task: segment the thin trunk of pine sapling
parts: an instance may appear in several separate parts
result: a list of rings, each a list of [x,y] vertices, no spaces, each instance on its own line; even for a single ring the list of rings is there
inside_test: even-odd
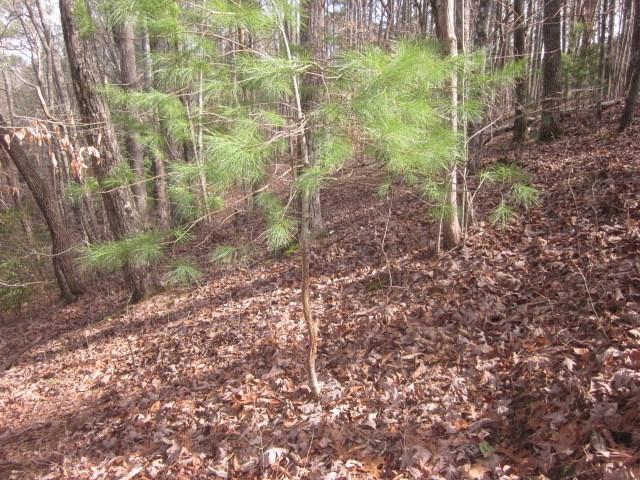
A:
[[[307,354],[306,363],[309,387],[314,398],[319,401],[320,395],[320,388],[317,378],[315,365],[317,354],[318,334],[317,325],[313,317],[310,294],[310,270],[309,265],[310,249],[309,245],[310,239],[309,223],[310,219],[310,191],[305,187],[300,197],[301,209],[301,222],[299,239],[302,261],[301,270],[302,275],[301,282],[303,314],[307,329],[309,342]],[[303,128],[298,140],[301,146],[302,160],[301,168],[309,168],[310,162],[308,147],[306,142],[305,127],[305,116],[302,107],[298,76],[295,72],[292,76],[292,80],[296,105],[296,116],[298,121]],[[292,57],[287,34],[282,21],[280,21],[280,28],[288,60],[292,62]]]

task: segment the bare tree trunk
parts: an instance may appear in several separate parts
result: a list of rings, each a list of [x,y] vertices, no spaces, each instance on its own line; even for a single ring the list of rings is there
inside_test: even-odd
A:
[[[313,315],[310,294],[309,258],[310,254],[310,197],[309,190],[305,188],[300,197],[301,224],[299,238],[302,261],[302,272],[301,287],[303,311],[303,316],[307,327],[309,343],[307,353],[306,363],[309,387],[315,399],[319,401],[320,393],[320,388],[317,378],[315,363],[317,355],[318,335],[318,328]],[[305,113],[303,109],[298,75],[294,74],[292,79],[294,94],[296,118],[300,124],[305,124]],[[301,157],[298,161],[298,168],[307,169],[311,165],[309,151],[306,141],[306,135],[304,131],[298,137],[301,149]],[[292,57],[287,33],[283,21],[280,26],[283,41],[288,59],[291,61]]]
[[[65,80],[64,72],[62,67],[61,58],[56,49],[52,32],[51,21],[45,10],[41,0],[37,0],[35,4],[38,12],[38,17],[34,13],[26,0],[25,3],[33,23],[38,25],[38,19],[47,53],[50,58],[51,73],[60,109],[64,116],[64,121],[60,125],[64,133],[73,144],[77,141],[76,125],[71,101]],[[81,205],[73,204],[73,211],[82,228],[87,239],[92,243],[98,241],[98,230],[93,203],[87,194],[83,194],[81,200]],[[66,174],[65,180],[82,184],[83,180],[74,175],[72,181],[69,172],[69,159],[67,153],[64,149],[58,149],[59,157],[61,161],[63,170]]]
[[[516,79],[515,88],[515,117],[514,124],[513,141],[517,143],[522,143],[526,137],[527,122],[524,107],[526,100],[526,90],[525,79],[522,75]],[[514,54],[516,61],[524,59],[525,50],[525,21],[523,4],[523,0],[514,0],[513,6],[515,19],[514,36]]]
[[[602,116],[602,102],[604,101],[606,93],[606,67],[605,63],[606,61],[605,57],[606,47],[606,31],[609,0],[602,0],[599,30],[599,37],[598,41],[599,45],[599,80],[600,82],[599,97],[596,109],[596,116],[599,121]]]
[[[73,301],[77,295],[85,292],[79,275],[75,267],[72,254],[73,244],[71,236],[59,211],[49,184],[39,173],[40,168],[30,160],[25,153],[18,139],[7,126],[4,118],[0,114],[0,145],[11,159],[24,179],[45,219],[51,236],[54,270],[62,296],[68,302]]]
[[[634,17],[632,43],[632,52],[633,58],[629,65],[629,71],[630,83],[619,125],[618,130],[620,132],[624,131],[631,123],[634,117],[638,93],[640,86],[640,0],[634,0]]]
[[[97,178],[101,182],[108,178],[122,161],[118,143],[111,119],[109,107],[105,99],[99,94],[98,89],[102,82],[94,44],[88,39],[81,37],[74,14],[75,0],[59,0],[61,19],[66,49],[78,105],[85,124],[100,126],[87,131],[87,143],[101,150],[101,158],[93,157],[93,165]],[[115,188],[103,192],[102,197],[111,230],[116,241],[138,234],[142,231],[143,225],[129,188]],[[153,288],[152,275],[143,268],[128,264],[122,269],[131,294],[132,301],[138,301],[150,294]]]
[[[527,88],[529,100],[532,104],[538,102],[539,96],[539,73],[542,56],[542,36],[541,32],[542,28],[542,15],[539,9],[534,7],[539,3],[535,0],[529,1],[529,12],[527,16],[530,20],[530,33],[528,37],[531,39],[529,43],[529,56],[530,60],[528,63],[528,88]]]
[[[471,11],[475,10],[473,16],[474,21],[467,23],[472,26],[472,30],[468,35],[472,40],[474,50],[484,50],[489,55],[489,50],[487,47],[488,37],[489,21],[492,4],[489,0],[479,0],[474,3],[475,9],[469,9],[467,15],[471,18]],[[472,171],[479,169],[482,161],[482,149],[484,142],[484,127],[487,119],[483,118],[479,120],[467,122],[467,144],[468,158],[467,163]],[[483,72],[487,66],[483,65]]]
[[[165,159],[163,155],[153,155],[154,182],[154,187],[156,210],[156,218],[158,227],[165,230],[171,227],[171,213],[168,195],[166,170],[165,165]],[[154,81],[153,74],[151,52],[154,50],[160,52],[167,50],[168,46],[165,39],[159,40],[154,38],[154,43],[152,47],[148,29],[145,26],[143,34],[143,45],[145,73],[144,72],[145,83],[144,88],[149,91],[152,87]],[[177,147],[168,133],[168,128],[160,118],[159,123],[160,130],[167,143],[165,150],[170,158],[177,159]]]
[[[324,0],[309,0],[307,4],[307,15],[301,26],[300,37],[301,46],[309,50],[315,60],[321,62],[324,58]],[[303,80],[304,84],[301,101],[303,109],[307,118],[319,94],[321,82],[317,71],[307,74]],[[321,207],[320,188],[316,188],[310,196],[310,212],[309,219],[311,236],[321,235],[325,229]],[[312,128],[307,128],[306,142],[310,158],[314,149],[313,139],[311,133]]]
[[[7,159],[8,157],[2,154],[0,159],[5,166],[7,175],[7,180],[11,191],[10,193],[15,207],[19,210],[20,214],[21,224],[30,243],[33,239],[33,232],[31,222],[25,211],[22,208],[22,200],[17,179],[10,164]],[[9,123],[13,124],[15,116],[13,98],[13,90],[9,80],[7,70],[2,70],[6,96],[8,113],[9,113]]]
[[[124,90],[129,91],[135,90],[139,84],[137,71],[135,45],[135,30],[132,22],[125,19],[114,27],[114,37],[119,56],[120,70],[120,81]],[[146,218],[147,203],[144,164],[144,152],[137,132],[128,129],[126,136],[126,146],[128,159],[135,176],[135,181],[132,187],[136,205],[142,219]],[[138,114],[133,107],[129,107],[129,112],[133,120],[138,120]]]
[[[443,220],[443,236],[445,248],[451,248],[459,244],[462,239],[462,231],[459,223],[457,197],[457,168],[455,164],[448,173],[448,189],[446,198],[445,213]],[[457,56],[457,41],[455,33],[455,5],[454,0],[432,0],[433,8],[438,23],[437,27],[438,37],[443,44],[447,54],[453,57]],[[458,132],[458,82],[457,75],[455,71],[451,76],[450,84],[451,92],[451,127],[454,132]]]
[[[559,97],[561,92],[560,71],[561,67],[560,20],[561,4],[560,0],[544,0],[543,40],[544,44],[543,73],[543,92],[541,125],[538,139],[545,141],[558,137],[560,133],[559,124]]]
[[[614,83],[612,80],[613,46],[615,13],[611,7],[615,5],[615,0],[611,0],[608,15],[608,28],[607,26],[608,35],[607,40],[605,68],[605,77],[608,85],[607,92],[607,97],[610,98],[614,95],[613,87]]]

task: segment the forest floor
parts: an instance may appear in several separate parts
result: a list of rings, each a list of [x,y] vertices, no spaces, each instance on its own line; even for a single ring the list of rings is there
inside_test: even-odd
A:
[[[263,258],[249,265],[224,267],[207,265],[206,279],[194,289],[165,291],[142,303],[126,306],[126,292],[114,281],[100,283],[78,301],[65,307],[48,297],[0,321],[0,431],[0,479],[49,478],[96,479],[193,478],[343,479],[467,478],[640,479],[640,121],[623,135],[612,133],[619,110],[614,107],[599,124],[588,116],[567,119],[563,138],[551,144],[528,143],[521,160],[542,192],[541,205],[519,216],[504,230],[492,225],[483,206],[464,246],[437,257],[434,252],[437,223],[429,220],[418,197],[399,186],[387,200],[376,196],[376,175],[357,167],[322,191],[329,233],[313,244],[312,268],[314,301],[322,335],[317,366],[324,393],[321,407],[311,401],[305,374],[305,330],[300,311],[298,254]],[[508,133],[493,142],[488,160],[513,157]],[[205,257],[221,239],[202,237],[192,255]],[[500,193],[486,189],[479,204],[496,206]],[[244,230],[255,228],[248,218]]]

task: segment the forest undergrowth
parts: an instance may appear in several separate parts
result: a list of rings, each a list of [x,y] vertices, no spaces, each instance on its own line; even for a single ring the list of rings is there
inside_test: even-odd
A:
[[[321,337],[317,366],[324,393],[320,407],[311,400],[304,365],[306,340],[300,305],[297,251],[225,267],[206,264],[202,284],[191,289],[165,291],[137,305],[126,305],[127,291],[114,281],[98,283],[77,302],[65,307],[55,299],[55,291],[0,322],[0,478],[142,479],[147,478],[310,478],[324,479],[413,478],[584,478],[631,479],[640,476],[640,172],[639,121],[623,134],[613,134],[618,108],[608,110],[599,126],[589,114],[565,119],[563,137],[550,144],[526,143],[520,161],[542,193],[540,205],[519,215],[503,229],[490,223],[488,209],[500,201],[499,191],[482,190],[487,211],[481,211],[463,247],[435,256],[438,223],[426,218],[424,204],[407,188],[396,185],[388,198],[376,197],[376,175],[371,166],[354,166],[322,190],[328,233],[313,243],[311,263],[314,299]],[[202,259],[231,234],[214,227],[214,232],[193,241],[191,256]],[[486,163],[513,159],[509,133],[490,143]],[[235,220],[247,237],[252,236],[253,218]]]

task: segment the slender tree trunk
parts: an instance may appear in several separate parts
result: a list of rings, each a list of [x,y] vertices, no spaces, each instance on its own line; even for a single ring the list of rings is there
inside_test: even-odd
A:
[[[529,56],[530,60],[528,66],[528,98],[531,103],[537,103],[539,98],[539,73],[542,55],[542,44],[541,25],[543,16],[539,8],[534,8],[538,1],[531,0],[529,4],[529,14],[526,16],[531,19],[530,23],[530,37]]]
[[[634,14],[632,44],[632,60],[629,65],[629,72],[630,82],[618,130],[620,132],[624,131],[631,123],[635,114],[638,92],[640,88],[640,0],[634,0]]]
[[[472,40],[474,50],[484,50],[488,56],[490,52],[487,44],[488,40],[489,19],[492,8],[492,2],[488,0],[479,0],[474,3],[475,8],[468,11],[467,14],[470,18],[473,10],[473,22],[466,22],[472,26],[472,31],[467,34]],[[482,161],[482,152],[484,133],[484,127],[486,123],[486,117],[479,120],[467,122],[467,140],[468,159],[467,163],[472,171],[479,169]],[[483,64],[483,73],[486,68]]]
[[[560,20],[561,4],[560,0],[544,0],[543,40],[544,44],[543,73],[543,92],[541,125],[539,136],[540,140],[545,141],[558,137],[560,133],[559,124],[559,104],[561,89],[561,83],[560,79],[561,69]]]
[[[317,378],[315,363],[317,355],[318,335],[318,328],[313,315],[310,294],[310,268],[309,264],[310,250],[310,195],[309,190],[305,188],[300,196],[301,225],[299,237],[302,265],[301,291],[302,295],[303,316],[307,327],[309,344],[307,354],[306,363],[309,387],[315,399],[319,401],[320,393],[320,388]],[[298,75],[294,74],[292,79],[294,94],[296,118],[301,125],[305,123],[305,113],[303,108]],[[309,151],[306,141],[306,135],[304,131],[298,137],[301,149],[301,157],[298,161],[297,168],[306,169],[311,166]],[[287,33],[282,20],[280,27],[287,58],[291,61],[292,57]]]
[[[93,166],[98,179],[101,183],[108,178],[122,161],[120,151],[107,102],[98,92],[101,80],[95,46],[89,39],[81,37],[74,14],[75,0],[59,0],[62,27],[76,98],[83,120],[87,124],[101,126],[87,131],[87,143],[101,150],[101,158],[93,157]],[[111,230],[115,240],[120,240],[140,233],[144,227],[129,187],[104,190],[102,197]],[[148,295],[153,289],[152,275],[143,268],[128,264],[122,269],[131,294],[132,301],[139,301]]]
[[[307,4],[307,12],[301,26],[300,37],[301,46],[309,50],[315,61],[323,62],[324,56],[324,0],[309,0]],[[319,71],[314,71],[304,77],[304,84],[301,101],[306,118],[309,118],[309,114],[313,108],[317,96],[321,94]],[[310,196],[310,232],[312,236],[320,235],[325,229],[321,207],[320,188],[316,188]],[[306,134],[306,142],[310,158],[314,149],[313,139],[311,133],[313,129],[312,126],[308,126]]]
[[[44,217],[51,236],[54,270],[62,296],[68,302],[74,301],[76,295],[83,293],[84,289],[80,276],[75,267],[72,254],[73,246],[71,234],[67,228],[55,201],[53,193],[49,184],[39,173],[40,168],[30,160],[24,151],[18,139],[8,127],[4,119],[0,113],[0,145],[11,159],[24,179]]]
[[[443,220],[443,236],[445,248],[451,248],[459,244],[462,239],[462,232],[459,221],[457,198],[457,167],[455,164],[448,173],[448,189],[446,198],[445,213]],[[438,22],[436,26],[438,37],[443,44],[447,54],[453,57],[457,56],[457,41],[455,33],[455,5],[454,0],[432,0],[435,14]],[[458,82],[457,75],[455,71],[451,76],[450,84],[451,94],[451,127],[454,132],[458,132]]]
[[[602,116],[602,103],[604,100],[606,92],[606,78],[605,73],[606,69],[605,58],[606,47],[605,49],[607,18],[609,0],[602,0],[599,28],[599,37],[598,41],[599,45],[599,61],[598,65],[599,69],[599,77],[600,85],[598,102],[596,110],[596,116],[599,121]]]
[[[37,0],[35,4],[38,12],[38,17],[34,14],[27,1],[24,1],[34,25],[39,21],[42,31],[43,42],[46,46],[47,53],[50,58],[51,73],[59,105],[59,110],[64,116],[64,122],[59,126],[72,144],[77,142],[76,124],[70,96],[68,92],[60,55],[56,48],[52,31],[51,21],[44,8],[42,0]],[[87,239],[92,243],[99,240],[94,206],[89,196],[85,194],[81,200],[81,205],[73,203],[73,212],[81,226]],[[65,182],[73,181],[81,185],[84,181],[75,175],[71,176],[69,170],[69,159],[67,153],[64,149],[58,149],[58,154],[65,177]]]
[[[513,138],[513,142],[522,143],[526,137],[527,122],[524,107],[526,100],[526,85],[524,76],[520,76],[516,79],[515,88],[515,114]],[[514,7],[514,19],[515,23],[514,30],[514,55],[516,61],[523,59],[525,54],[525,20],[524,15],[523,0],[514,0],[513,9]]]
[[[165,230],[171,227],[171,213],[168,194],[165,161],[164,155],[154,155],[153,160],[154,178],[155,212],[158,227]],[[154,80],[151,54],[152,50],[162,52],[168,50],[168,45],[165,39],[154,39],[153,46],[148,31],[145,25],[143,32],[144,71],[144,76],[145,82],[144,86],[145,90],[150,90],[154,84]],[[159,126],[167,145],[165,149],[169,157],[173,159],[177,158],[177,146],[168,133],[167,127],[162,119],[159,119]]]
[[[611,98],[613,94],[613,87],[614,83],[612,80],[613,47],[614,29],[614,21],[615,15],[612,7],[615,3],[615,0],[611,0],[608,15],[608,24],[607,29],[608,33],[605,60],[605,76],[608,88],[606,93],[607,97]]]
[[[129,91],[135,90],[139,84],[137,70],[135,46],[135,31],[133,22],[129,20],[123,20],[114,27],[114,37],[119,56],[120,76],[120,81],[124,90]],[[137,132],[127,128],[126,139],[126,147],[129,163],[134,172],[135,181],[131,188],[135,198],[135,202],[141,217],[145,220],[147,207],[144,162],[144,151]],[[133,107],[129,107],[129,113],[134,121],[139,121],[138,114]]]

